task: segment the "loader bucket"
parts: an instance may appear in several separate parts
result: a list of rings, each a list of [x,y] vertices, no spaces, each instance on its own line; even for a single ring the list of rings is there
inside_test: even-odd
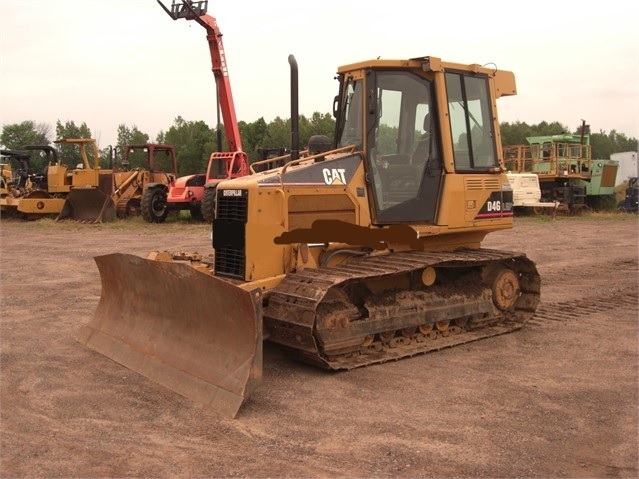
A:
[[[235,417],[240,407],[261,380],[262,372],[262,313],[260,290],[248,291],[182,263],[155,261],[127,254],[116,253],[95,257],[101,277],[102,292],[94,317],[81,331],[79,341],[132,370],[137,372],[188,398],[205,405],[225,416]]]
[[[95,188],[72,188],[66,198],[61,211],[58,216],[57,220],[68,219],[83,222],[89,222],[93,223],[113,221],[116,217],[116,209],[111,197],[99,189]]]

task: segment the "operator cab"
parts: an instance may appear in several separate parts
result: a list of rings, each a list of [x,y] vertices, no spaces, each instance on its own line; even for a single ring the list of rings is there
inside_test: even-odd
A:
[[[400,223],[434,223],[446,165],[443,151],[452,152],[450,172],[485,173],[495,171],[499,166],[494,138],[488,76],[484,74],[462,71],[432,72],[428,67],[428,57],[401,70],[384,66],[384,61],[370,61],[358,71],[354,68],[340,76],[340,96],[336,99],[337,135],[337,147],[356,145],[365,153],[365,165],[373,222],[377,225]],[[438,112],[438,105],[447,105],[447,111]],[[437,95],[448,95],[443,100]],[[441,118],[449,119],[443,125]]]

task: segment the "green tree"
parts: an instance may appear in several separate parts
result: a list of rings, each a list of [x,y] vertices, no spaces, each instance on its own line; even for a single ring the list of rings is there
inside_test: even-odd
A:
[[[590,139],[593,159],[608,159],[612,153],[616,153],[630,151],[637,151],[638,147],[638,140],[633,138],[631,139],[622,133],[617,133],[617,130],[613,130],[609,133],[602,131],[591,135]]]
[[[291,124],[290,119],[283,119],[278,116],[272,122],[267,125],[267,130],[265,135],[262,139],[263,143],[260,145],[256,145],[256,147],[270,148],[285,147],[291,147]],[[300,147],[302,150],[305,145],[300,138]]]
[[[512,124],[505,122],[500,124],[500,128],[502,144],[506,146],[523,144],[522,145],[528,144],[526,138],[533,136],[547,136],[571,132],[568,127],[558,122],[548,123],[544,121],[536,125],[528,125],[527,123],[518,121]]]
[[[42,123],[36,123],[30,120],[19,123],[3,125],[0,137],[0,143],[7,149],[19,149],[24,146],[29,145],[50,145],[51,141],[49,139],[51,128],[49,125]]]
[[[397,147],[398,127],[392,127],[386,124],[380,124],[377,133],[377,147],[378,153],[383,155],[396,153]]]
[[[324,135],[328,137],[332,140],[334,135],[335,122],[330,114],[321,114],[317,112],[312,115],[310,119],[303,115],[299,116],[299,136],[300,150],[305,149],[311,136],[316,135]],[[292,140],[291,135],[291,120],[277,117],[271,123],[267,125],[266,134],[262,137],[263,143],[255,146],[258,147],[285,147],[290,148]]]
[[[92,138],[91,131],[85,122],[81,123],[80,126],[76,125],[74,121],[67,121],[63,124],[59,119],[56,123],[56,138],[59,139],[87,138]]]
[[[169,128],[165,134],[165,143],[175,146],[177,155],[178,171],[181,176],[186,175],[205,172],[207,167],[210,154],[215,150],[215,133],[202,121],[186,121],[179,115],[174,121],[174,125]]]
[[[127,145],[140,144],[145,144],[149,143],[149,135],[139,130],[135,124],[130,128],[123,124],[119,124],[117,131],[117,140],[115,160],[115,164],[129,169],[138,168],[147,168],[147,156],[145,152],[140,150],[134,151],[129,157],[129,165],[123,165],[125,150]]]
[[[321,114],[318,112],[314,112],[310,119],[310,131],[309,137],[316,134],[328,136],[331,140],[334,137],[335,121],[334,117],[329,113]]]
[[[259,158],[258,151],[259,147],[269,147],[264,144],[266,135],[267,135],[268,126],[263,117],[261,117],[253,123],[239,122],[239,127],[243,150],[247,153],[251,161],[255,161]]]
[[[49,138],[51,131],[51,127],[46,124],[28,120],[20,123],[3,125],[0,137],[0,144],[6,149],[12,149],[17,150],[28,145],[51,145]],[[33,171],[41,171],[46,165],[46,157],[35,154],[31,156],[30,166]]]
[[[108,146],[99,150],[99,156],[100,166],[103,168],[111,169],[116,166],[115,159],[115,155],[117,150],[117,146],[115,149],[112,145],[108,145]]]
[[[85,122],[77,126],[74,121],[68,121],[63,124],[59,119],[56,123],[56,139],[76,139],[83,138],[87,139],[92,138],[92,133]],[[75,169],[78,164],[82,163],[82,159],[79,147],[75,145],[65,145],[61,144],[56,146],[60,162]],[[93,151],[87,150],[87,155],[92,155]],[[88,161],[92,162],[91,156]]]

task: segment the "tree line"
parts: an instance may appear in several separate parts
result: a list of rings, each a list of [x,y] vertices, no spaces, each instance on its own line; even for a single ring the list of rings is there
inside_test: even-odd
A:
[[[119,124],[117,128],[117,143],[100,149],[99,154],[101,167],[108,168],[121,165],[126,145],[134,144],[161,143],[176,146],[178,172],[179,176],[205,172],[210,154],[215,151],[227,151],[227,145],[223,127],[210,128],[204,121],[188,121],[178,115],[171,127],[161,132],[152,141],[148,134],[141,131],[134,125]],[[78,125],[72,121],[62,122],[57,120],[53,136],[50,125],[28,120],[20,123],[3,125],[0,143],[6,149],[18,149],[27,145],[52,145],[52,139],[73,138],[92,138],[92,132],[85,122]],[[268,124],[263,117],[251,123],[238,122],[243,151],[247,153],[251,162],[261,160],[260,149],[289,147],[291,142],[291,119],[276,118]],[[583,124],[572,129],[558,122],[533,124],[518,121],[513,123],[504,122],[500,124],[503,145],[527,144],[526,137],[552,135],[569,133],[580,134]],[[608,159],[612,153],[638,150],[638,140],[613,130],[609,132],[589,133],[593,159]],[[306,145],[310,137],[317,134],[333,137],[335,121],[331,114],[315,112],[310,118],[303,115],[299,117],[299,133],[300,147]],[[81,162],[79,151],[73,145],[58,145],[58,156],[63,163],[72,166]],[[139,150],[130,157],[130,168],[146,166],[146,155]],[[34,171],[41,171],[46,165],[46,158],[34,156],[31,166]]]

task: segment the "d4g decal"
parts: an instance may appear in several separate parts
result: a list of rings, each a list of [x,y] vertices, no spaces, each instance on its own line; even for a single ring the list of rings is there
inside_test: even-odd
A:
[[[504,191],[492,192],[475,217],[475,219],[484,219],[493,218],[512,217],[513,215],[513,195],[512,191]]]

